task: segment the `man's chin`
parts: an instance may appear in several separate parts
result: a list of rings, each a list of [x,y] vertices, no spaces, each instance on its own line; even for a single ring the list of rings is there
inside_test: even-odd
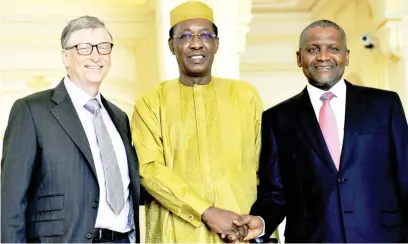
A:
[[[189,70],[187,73],[188,76],[193,77],[199,77],[206,76],[209,72],[207,70],[203,69],[192,69],[194,70]]]
[[[95,76],[86,77],[87,82],[91,83],[95,83],[96,84],[102,82],[102,81],[104,78],[104,76],[102,75],[93,75]]]
[[[332,79],[330,80],[314,80],[316,81],[312,82],[312,85],[321,89],[326,90],[327,90],[334,86],[338,81],[332,80]]]
[[[93,79],[91,80],[87,80],[88,83],[94,84],[98,84],[102,82],[102,79],[97,79],[99,80]]]

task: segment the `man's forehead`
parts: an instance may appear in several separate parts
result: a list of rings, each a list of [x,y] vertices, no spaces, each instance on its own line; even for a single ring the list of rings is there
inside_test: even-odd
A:
[[[342,36],[339,30],[336,29],[332,27],[314,27],[307,30],[303,38],[303,42],[307,43],[311,42],[322,41],[329,41],[333,42],[342,41]]]
[[[305,34],[306,34],[305,36],[309,38],[318,38],[322,36],[326,36],[341,37],[341,34],[339,30],[333,27],[313,27],[308,29],[307,29]]]
[[[108,32],[105,28],[85,28],[87,29],[82,29],[72,32],[69,38],[68,43],[92,43],[96,42],[95,45],[96,43],[105,42],[111,42],[112,40]]]

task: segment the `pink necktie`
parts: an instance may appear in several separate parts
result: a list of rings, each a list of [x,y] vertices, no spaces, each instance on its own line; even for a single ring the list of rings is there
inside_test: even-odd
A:
[[[319,117],[319,124],[327,146],[329,151],[337,170],[339,170],[340,158],[340,144],[337,124],[334,112],[330,105],[330,101],[335,95],[331,92],[325,92],[321,97],[323,104],[320,110]]]

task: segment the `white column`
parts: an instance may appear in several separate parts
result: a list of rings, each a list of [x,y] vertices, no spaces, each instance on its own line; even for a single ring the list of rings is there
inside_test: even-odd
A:
[[[156,21],[158,44],[159,68],[160,76],[160,81],[178,78],[179,74],[177,63],[175,58],[170,51],[168,46],[168,42],[170,26],[170,11],[175,7],[183,1],[177,0],[156,0]]]
[[[216,76],[235,79],[239,79],[240,69],[239,41],[238,24],[238,19],[239,1],[235,0],[223,0],[221,1],[213,1],[214,21],[218,28],[219,40],[219,48],[215,57],[215,61],[213,67],[213,74]]]
[[[403,1],[403,12],[404,14],[402,20],[402,25],[403,39],[401,43],[402,43],[402,56],[403,68],[404,72],[403,77],[404,77],[402,87],[403,88],[401,92],[402,93],[402,97],[401,97],[404,107],[406,116],[408,116],[408,1]]]

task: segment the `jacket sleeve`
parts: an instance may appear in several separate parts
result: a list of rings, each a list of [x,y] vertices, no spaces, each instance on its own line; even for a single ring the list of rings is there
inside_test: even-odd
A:
[[[408,125],[400,99],[396,93],[394,93],[394,97],[392,105],[391,119],[392,150],[393,149],[391,154],[393,158],[396,163],[397,174],[399,186],[400,193],[400,197],[402,201],[401,205],[404,222],[405,226],[408,227]]]
[[[11,110],[7,127],[5,133],[3,144],[3,151],[1,163],[1,242],[26,242],[26,220],[25,216],[27,207],[27,195],[37,155],[37,139],[34,122],[28,105],[25,100],[17,100],[13,105]]]
[[[282,178],[280,170],[278,151],[272,126],[267,117],[263,116],[262,121],[262,147],[260,157],[259,169],[258,173],[259,177],[259,181],[257,199],[251,209],[251,215],[254,215],[262,217],[265,223],[265,237],[269,237],[283,220],[285,216],[285,200],[284,196]]]
[[[157,101],[147,101],[144,97],[136,102],[131,124],[132,130],[132,137],[139,159],[141,182],[146,191],[162,205],[174,214],[178,216],[196,227],[202,226],[201,217],[205,210],[211,207],[211,203],[196,193],[192,187],[170,168],[166,166],[166,161],[164,157],[164,151],[161,132],[161,122],[159,114],[158,104],[153,104]]]

